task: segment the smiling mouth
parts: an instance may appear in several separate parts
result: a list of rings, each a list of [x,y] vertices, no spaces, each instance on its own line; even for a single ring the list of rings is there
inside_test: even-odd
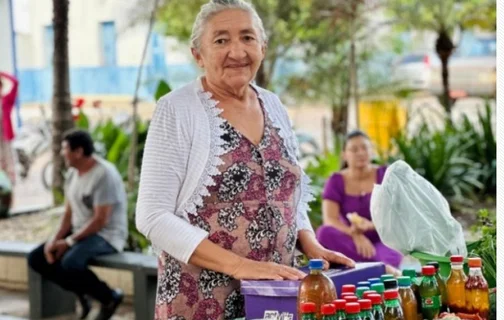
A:
[[[235,69],[247,67],[250,65],[248,64],[236,64],[234,65],[229,65],[225,67]]]

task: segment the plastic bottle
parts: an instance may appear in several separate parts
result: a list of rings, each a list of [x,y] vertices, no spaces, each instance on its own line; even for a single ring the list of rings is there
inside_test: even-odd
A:
[[[300,319],[303,320],[316,320],[316,307],[315,303],[309,302],[304,302],[306,303],[301,303],[300,308]]]
[[[377,292],[373,290],[368,290],[364,292],[362,296],[363,299],[368,299],[367,296],[371,294],[377,294]]]
[[[440,313],[448,311],[448,302],[446,285],[445,280],[440,274],[439,271],[439,263],[435,261],[431,261],[433,262],[428,262],[426,265],[434,266],[436,270],[436,274],[435,277],[438,283],[439,289],[440,289],[442,302],[441,309]]]
[[[343,299],[338,299],[334,301],[333,300],[333,305],[334,305],[336,309],[336,313],[335,318],[337,320],[346,320],[345,306],[346,306],[347,301]]]
[[[357,283],[357,287],[370,287],[371,283],[368,281],[362,281]]]
[[[335,320],[335,315],[336,309],[333,303],[329,304],[324,304],[321,308],[321,310],[322,320]]]
[[[356,295],[358,298],[362,298],[363,293],[366,291],[370,290],[370,288],[368,287],[357,287],[356,291]]]
[[[469,275],[465,286],[466,290],[466,309],[468,313],[476,314],[477,313],[482,319],[487,320],[489,312],[489,295],[488,284],[482,273],[481,266],[482,268],[482,262],[480,258],[468,258],[469,271]]]
[[[320,309],[323,304],[329,304],[337,298],[335,287],[331,279],[322,273],[323,267],[323,261],[320,259],[312,259],[309,263],[309,267],[310,273],[301,282],[298,294],[298,316],[300,313],[300,307],[302,303],[309,302],[315,303],[316,309],[317,319],[320,319]]]
[[[351,284],[347,284],[342,286],[342,294],[345,293],[350,293],[354,294],[356,290],[356,286]]]
[[[462,312],[466,312],[466,290],[465,288],[467,280],[467,277],[464,272],[463,268],[464,260],[463,256],[458,255],[454,255],[450,257],[451,265],[451,271],[449,276],[446,282],[446,286],[448,299],[448,306],[449,310],[453,313]]]
[[[347,303],[345,309],[347,317],[346,319],[349,320],[362,320],[362,318],[360,316],[360,307],[359,303],[355,302],[356,303]]]
[[[422,310],[423,320],[433,320],[437,318],[440,313],[441,307],[441,294],[439,288],[438,283],[435,277],[436,272],[434,266],[423,266],[422,269],[423,278],[419,289],[421,297]]]
[[[357,303],[358,301],[358,297],[356,296],[344,296],[344,301],[345,299],[347,303]]]
[[[386,290],[384,294],[385,300],[384,320],[405,320],[404,316],[399,300],[399,294],[397,290]]]
[[[382,296],[383,299],[383,294],[385,290],[384,284],[382,283],[378,283],[376,284],[372,284],[370,289],[375,291]]]
[[[387,279],[383,281],[385,289],[386,290],[397,290],[398,288],[398,283],[397,279]]]
[[[411,278],[411,284],[412,282],[411,288],[414,292],[417,303],[417,311],[418,317],[421,317],[422,310],[421,307],[421,299],[419,291],[419,286],[421,282],[422,278],[421,277],[417,277],[417,272],[413,269],[406,269],[402,271],[403,276],[407,276]]]
[[[362,319],[363,320],[375,320],[373,315],[372,312],[372,304],[371,300],[367,299],[362,299],[358,301],[358,302],[360,306],[360,311],[361,309],[360,315]]]
[[[410,277],[398,277],[399,291],[399,295],[401,299],[401,304],[403,311],[405,320],[417,320],[418,318],[417,306],[418,304],[413,291],[411,288],[411,281]]]
[[[386,280],[390,279],[394,279],[394,276],[390,274],[383,274],[380,278],[382,283],[383,282]]]
[[[371,301],[373,306],[372,312],[375,319],[376,320],[384,320],[384,315],[383,310],[384,308],[381,295],[377,294],[373,294],[368,296],[368,297]]]

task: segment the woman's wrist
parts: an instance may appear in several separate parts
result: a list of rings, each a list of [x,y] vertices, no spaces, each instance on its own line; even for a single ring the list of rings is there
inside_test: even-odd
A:
[[[322,247],[316,238],[314,233],[312,231],[308,230],[300,230],[298,233],[298,238],[300,246],[301,251],[309,258],[316,256],[316,252],[320,249],[322,248]]]

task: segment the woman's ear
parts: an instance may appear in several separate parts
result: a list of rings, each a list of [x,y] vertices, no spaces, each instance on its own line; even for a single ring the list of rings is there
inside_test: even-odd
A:
[[[201,54],[199,50],[195,48],[191,48],[191,52],[198,65],[200,68],[204,68],[204,65],[203,60]]]

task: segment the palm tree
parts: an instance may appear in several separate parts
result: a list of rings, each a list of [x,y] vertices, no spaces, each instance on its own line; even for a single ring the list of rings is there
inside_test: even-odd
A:
[[[63,184],[64,180],[62,174],[64,166],[64,161],[61,155],[61,145],[65,131],[72,128],[74,124],[71,111],[70,84],[69,69],[68,46],[68,24],[69,0],[53,0],[53,19],[54,41],[53,70],[53,76],[52,119],[52,130],[53,134],[52,141],[52,154],[54,166],[53,173],[53,193],[55,203],[58,203],[63,193]]]
[[[466,27],[477,26],[489,29],[495,29],[495,18],[493,19],[494,23],[489,23],[492,19],[492,11],[495,16],[496,0],[388,0],[388,6],[390,15],[394,17],[399,27],[405,30],[410,30],[412,29],[435,32],[437,36],[435,44],[435,50],[441,62],[441,75],[443,87],[443,92],[441,98],[441,102],[448,115],[451,111],[451,106],[448,63],[451,56],[456,46],[453,41],[453,33],[457,28],[462,29]]]

